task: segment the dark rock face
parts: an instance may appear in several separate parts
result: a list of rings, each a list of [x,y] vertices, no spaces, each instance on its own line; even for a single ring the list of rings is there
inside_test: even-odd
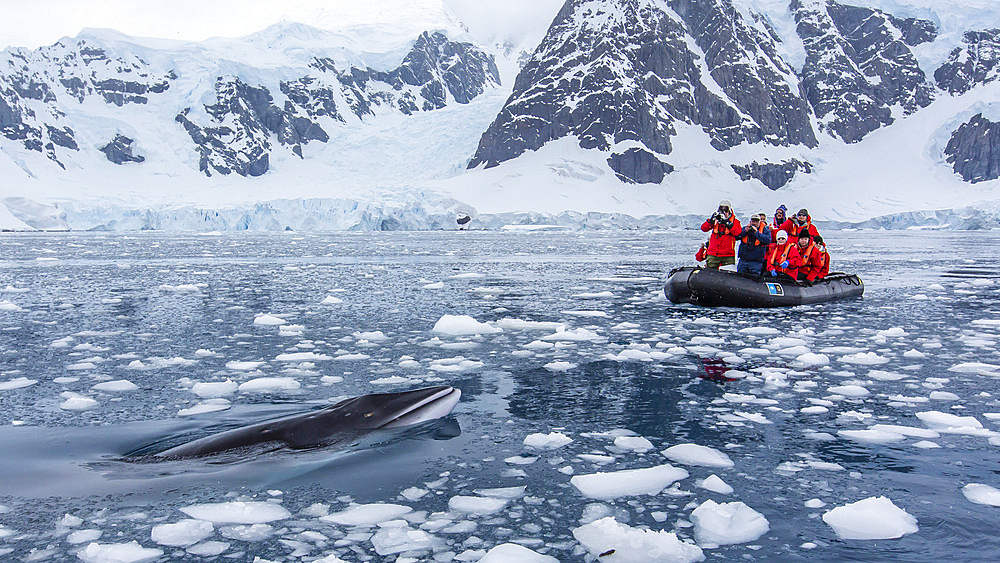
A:
[[[652,4],[635,0],[569,0],[558,14],[539,48],[517,77],[512,96],[483,136],[469,167],[485,164],[489,168],[566,135],[576,135],[581,147],[607,150],[615,143],[632,140],[642,143],[650,152],[669,154],[676,121],[700,125],[711,137],[713,147],[722,151],[745,142],[765,141],[772,144],[817,144],[808,118],[808,107],[799,99],[788,79],[795,76],[775,52],[774,38],[747,23],[728,0],[668,0],[668,4],[682,20]],[[690,48],[691,36],[705,57]]]
[[[732,165],[733,170],[738,174],[743,181],[754,179],[761,181],[765,186],[772,190],[778,190],[792,180],[798,171],[808,174],[812,172],[812,165],[797,159],[791,159],[777,163],[764,163],[752,162],[744,166]]]
[[[609,166],[623,182],[637,184],[649,183],[658,184],[662,182],[665,176],[674,170],[672,166],[661,161],[654,154],[639,148],[633,148],[621,153],[614,153],[608,159]]]
[[[964,34],[962,47],[956,49],[951,53],[948,61],[935,71],[934,75],[937,85],[942,89],[954,95],[962,94],[979,85],[996,81],[1000,76],[1000,28],[982,31],[971,31]]]
[[[387,72],[353,67],[346,71],[338,70],[331,59],[318,58],[310,65],[325,74],[331,74],[336,82],[336,87],[347,101],[351,111],[359,118],[374,114],[373,108],[385,105],[395,108],[407,115],[422,111],[429,111],[445,107],[450,96],[457,103],[466,104],[484,92],[488,86],[501,84],[494,58],[471,44],[451,41],[443,34],[424,32],[417,40],[398,68]],[[336,94],[333,89],[306,85],[300,90],[314,100],[326,100],[324,107],[328,107]]]
[[[132,139],[118,133],[113,140],[99,150],[106,154],[107,159],[117,165],[121,165],[127,162],[135,162],[140,163],[145,161],[145,157],[133,154]]]
[[[947,161],[952,164],[955,171],[967,182],[976,183],[984,181],[1000,179],[1000,123],[990,121],[978,113],[968,122],[959,127],[952,135],[945,150]]]
[[[797,31],[805,45],[807,57],[802,73],[803,92],[824,129],[847,142],[856,142],[872,131],[894,122],[890,107],[899,104],[907,114],[929,105],[933,98],[932,89],[909,47],[914,43],[933,39],[936,35],[933,23],[921,20],[900,20],[878,10],[839,4],[831,0],[792,0],[791,6],[797,23]]]

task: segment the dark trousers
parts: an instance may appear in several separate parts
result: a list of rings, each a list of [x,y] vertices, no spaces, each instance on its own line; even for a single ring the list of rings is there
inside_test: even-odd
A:
[[[759,262],[744,260],[740,260],[737,266],[737,273],[750,275],[759,277],[761,275],[763,268],[763,262]]]

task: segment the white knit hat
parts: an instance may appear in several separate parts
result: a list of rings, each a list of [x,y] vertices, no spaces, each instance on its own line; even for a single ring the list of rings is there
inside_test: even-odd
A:
[[[787,239],[788,237],[787,232],[783,230],[779,230],[775,235],[775,240],[777,240],[783,238]]]

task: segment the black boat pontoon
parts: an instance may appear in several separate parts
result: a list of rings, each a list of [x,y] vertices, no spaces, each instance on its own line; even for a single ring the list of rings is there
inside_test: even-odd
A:
[[[723,270],[683,267],[671,271],[664,288],[667,299],[674,303],[691,303],[709,307],[721,306],[751,308],[764,308],[803,305],[862,296],[864,291],[864,284],[856,274],[831,273],[824,278],[811,284],[795,281],[786,276],[776,277],[765,276],[760,278]]]

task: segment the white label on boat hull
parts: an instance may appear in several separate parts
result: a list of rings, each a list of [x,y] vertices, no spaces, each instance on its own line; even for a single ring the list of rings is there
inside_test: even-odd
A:
[[[783,288],[781,284],[775,283],[765,283],[768,289],[769,295],[776,296],[783,296]]]

